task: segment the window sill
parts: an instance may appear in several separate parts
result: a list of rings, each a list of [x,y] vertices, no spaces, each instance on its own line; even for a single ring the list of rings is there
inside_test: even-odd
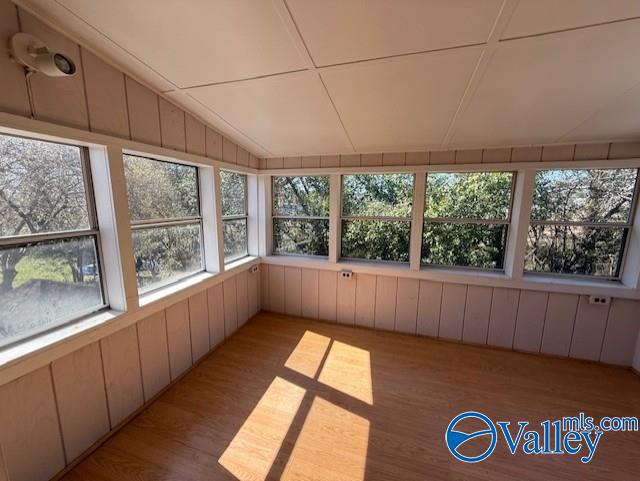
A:
[[[139,298],[139,306],[144,307],[155,302],[189,288],[214,277],[219,274],[203,271],[189,276],[171,284],[140,295]]]
[[[264,264],[337,271],[345,269],[350,270],[357,274],[363,274],[411,278],[430,281],[516,289],[531,290],[589,295],[609,296],[619,298],[640,299],[640,291],[636,290],[617,282],[608,282],[570,278],[559,278],[552,276],[525,276],[521,278],[512,278],[500,271],[490,271],[463,269],[429,268],[424,267],[419,270],[412,270],[405,264],[369,261],[351,261],[343,260],[334,263],[324,259],[296,256],[271,256],[262,257]]]

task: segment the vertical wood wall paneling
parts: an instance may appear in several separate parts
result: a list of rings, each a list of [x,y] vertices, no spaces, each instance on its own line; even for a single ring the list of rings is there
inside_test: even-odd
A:
[[[222,160],[222,138],[221,134],[207,126],[205,129],[206,147],[206,153],[207,157],[218,160]]]
[[[0,427],[0,442],[11,481],[29,481],[50,479],[65,466],[65,461],[49,365],[48,365],[0,387]]]
[[[223,282],[224,307],[225,315],[225,338],[228,338],[238,329],[237,295],[237,286],[235,277],[231,277]]]
[[[397,296],[398,278],[386,276],[377,276],[376,283],[375,312],[374,324],[376,329],[387,330],[395,330],[395,325],[396,303]]]
[[[127,96],[129,121],[132,140],[159,146],[161,144],[160,123],[160,118],[158,102],[158,96],[148,89],[129,77],[125,77],[125,83]]]
[[[337,272],[322,270],[319,273],[319,282],[318,297],[319,301],[318,310],[319,319],[332,321],[336,321],[337,317]]]
[[[76,458],[110,430],[110,426],[100,350],[98,343],[94,343],[54,361],[51,366],[56,400],[66,455],[69,462]]]
[[[174,380],[187,370],[192,364],[188,303],[186,299],[167,308],[165,312],[166,318],[169,355],[171,379]]]
[[[355,325],[356,296],[356,287],[357,283],[356,278],[356,274],[352,274],[351,278],[342,277],[338,272],[337,283],[336,308],[336,318],[339,323],[350,325]]]
[[[237,309],[238,327],[243,326],[249,319],[249,308],[248,279],[248,270],[240,271],[235,277],[236,283]]]
[[[0,99],[0,110],[14,114],[26,116],[30,116],[31,112],[25,75],[23,68],[18,64],[10,59],[9,55],[5,53],[0,56],[0,89],[1,94]],[[17,7],[11,2],[7,0],[2,0],[0,3],[0,41],[4,47],[8,45],[10,37],[19,31]]]
[[[637,340],[640,329],[640,302],[626,299],[614,299],[609,312],[607,324],[600,360],[606,363],[628,366],[632,365]]]
[[[165,315],[165,311],[160,311],[142,320],[137,323],[141,368],[143,383],[143,393],[146,401],[148,401],[170,383],[171,378],[170,373],[169,358],[167,338],[167,329]]]
[[[108,404],[112,428],[119,424],[144,403],[137,333],[136,326],[132,325],[100,340]]]
[[[301,269],[301,281],[302,285],[301,296],[301,316],[313,319],[318,319],[318,291],[319,275],[317,270],[313,269]]]
[[[398,280],[396,304],[395,330],[401,332],[412,334],[416,334],[417,330],[417,317],[420,283],[418,279],[400,278]]]
[[[467,285],[445,283],[443,286],[438,337],[450,340],[461,340],[463,328],[467,289]]]
[[[493,346],[511,349],[513,346],[520,294],[520,290],[505,288],[494,288],[492,298],[487,344]]]
[[[86,92],[90,127],[92,131],[124,138],[130,138],[124,75],[118,70],[108,64],[87,50],[82,49],[82,57],[84,69]]]
[[[185,115],[183,111],[163,98],[159,98],[160,126],[162,146],[168,148],[184,152],[186,150],[185,129]]]
[[[204,124],[188,113],[185,113],[185,132],[186,152],[194,154],[204,156],[206,155],[206,129]]]
[[[558,356],[568,356],[571,343],[579,296],[570,294],[550,293],[548,303],[543,334],[541,352]]]
[[[24,10],[20,9],[20,21],[23,32],[34,35],[40,39],[53,51],[57,51],[72,58],[77,68],[76,74],[70,77],[51,77],[41,74],[30,77],[29,81],[31,88],[34,117],[39,120],[47,121],[88,130],[89,126],[84,83],[83,64],[79,46],[45,24],[34,16]]]
[[[437,337],[439,328],[443,284],[439,282],[421,280],[420,284],[418,308],[417,321],[417,334],[433,337]]]
[[[222,141],[222,159],[227,162],[236,164],[237,160],[237,145],[230,140],[223,136]]]
[[[270,289],[269,285],[270,267],[268,264],[260,264],[260,290],[261,294],[260,299],[260,306],[261,310],[270,311]]]
[[[570,357],[574,358],[597,361],[600,357],[601,349],[603,340],[610,306],[594,305],[589,304],[589,296],[580,296],[570,350]]]
[[[356,325],[373,328],[374,327],[375,311],[376,287],[376,276],[367,274],[356,274],[356,302],[355,321]]]
[[[249,166],[249,153],[243,148],[239,146],[238,145],[237,152],[237,163],[238,165]]]
[[[255,316],[259,312],[260,300],[260,272],[252,272],[248,271],[248,302],[249,318]],[[261,265],[257,268],[261,269]]]
[[[521,292],[517,317],[513,349],[531,352],[538,352],[540,351],[548,298],[548,293],[544,292],[523,290]]]
[[[224,304],[223,287],[222,283],[212,287],[207,290],[209,320],[210,340],[211,346],[212,348],[217,346],[223,342],[225,338],[225,325],[224,321],[225,317]]]
[[[301,316],[301,292],[302,288],[301,283],[301,272],[300,268],[294,267],[285,267],[284,276],[285,274],[285,288],[284,292],[285,304],[285,313],[294,316]]]
[[[464,342],[478,344],[486,344],[488,334],[489,318],[490,318],[493,288],[484,286],[468,286],[465,309],[462,338]]]
[[[188,298],[189,309],[192,358],[194,362],[198,360],[208,353],[210,349],[210,339],[209,320],[207,291],[202,291]]]
[[[274,312],[281,313],[285,313],[285,292],[284,267],[282,266],[270,265],[268,270],[269,288],[269,309]]]

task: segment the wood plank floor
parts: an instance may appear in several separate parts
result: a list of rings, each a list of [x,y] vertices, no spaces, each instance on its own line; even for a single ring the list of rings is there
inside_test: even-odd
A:
[[[539,421],[577,415],[581,410],[592,416],[640,416],[640,378],[629,371],[587,363],[487,349],[263,313],[259,315],[64,478],[69,481],[178,480],[381,480],[397,481],[410,480],[635,480],[640,479],[640,433],[605,433],[590,464],[583,465],[575,455],[529,456],[509,453],[503,439],[491,457],[478,464],[464,464],[452,458],[444,443],[444,433],[450,420],[461,411],[477,410],[496,420],[527,420],[539,427]]]

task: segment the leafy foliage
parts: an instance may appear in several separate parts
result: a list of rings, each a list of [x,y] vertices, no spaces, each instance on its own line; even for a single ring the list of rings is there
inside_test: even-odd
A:
[[[245,217],[244,219],[223,219],[224,258],[226,263],[236,259],[246,256],[248,252],[247,237],[247,221]]]
[[[278,254],[294,254],[328,256],[329,204],[329,176],[299,176],[297,177],[273,177],[274,220],[273,224],[274,242],[273,251]],[[309,217],[322,217],[327,219],[309,219]],[[277,218],[283,215],[287,218]]]
[[[197,218],[200,214],[197,169],[193,167],[136,156],[124,155],[124,164],[130,217],[133,222],[151,220],[166,221],[188,217]],[[138,288],[142,293],[203,269],[200,222],[196,219],[193,224],[135,228],[133,234],[134,255]]]
[[[221,171],[222,217],[223,215],[223,233],[224,255],[225,262],[229,262],[247,255],[248,254],[247,235],[247,219],[224,219],[228,216],[247,216],[247,175],[226,171]]]

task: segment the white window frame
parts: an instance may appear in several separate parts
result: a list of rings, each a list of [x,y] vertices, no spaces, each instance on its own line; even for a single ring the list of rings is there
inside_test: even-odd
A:
[[[272,195],[275,191],[274,182],[276,178],[297,177],[326,177],[329,182],[330,192],[328,201],[331,202],[331,176],[325,174],[325,175],[286,175],[281,176],[275,175],[270,177],[271,181],[271,210],[273,214],[271,218],[271,228],[272,236],[275,236],[275,224],[278,219],[307,221],[314,220],[326,220],[329,225],[329,233],[331,228],[330,221],[330,208],[327,216],[286,215],[276,214],[275,195]],[[327,249],[328,254],[326,256],[320,255],[297,253],[275,252],[275,237],[272,237],[272,255],[307,257],[322,259],[328,259],[330,250],[330,233],[328,234]]]
[[[93,178],[89,150],[86,146],[76,144],[71,141],[66,142],[57,140],[41,139],[34,135],[25,135],[1,132],[5,135],[39,141],[67,145],[79,149],[84,186],[88,223],[88,228],[65,231],[36,233],[25,235],[9,236],[0,238],[0,248],[12,248],[38,244],[49,241],[56,241],[84,237],[93,238],[96,251],[97,272],[98,272],[102,303],[93,307],[75,312],[73,315],[67,316],[45,325],[32,328],[16,336],[0,341],[0,349],[9,346],[68,324],[94,313],[99,312],[109,307],[109,298],[106,277],[104,271],[105,262],[102,253],[102,243],[100,235],[93,183]]]
[[[574,221],[540,220],[532,219],[530,214],[527,226],[527,232],[530,226],[563,226],[609,228],[626,230],[627,234],[623,240],[620,257],[617,265],[618,276],[600,276],[584,274],[578,274],[558,272],[545,272],[526,270],[523,262],[523,270],[524,276],[549,276],[570,279],[607,281],[620,283],[623,279],[630,242],[634,228],[634,223],[640,190],[640,168],[636,168],[636,177],[630,207],[629,216],[627,222],[594,222]],[[544,171],[573,170],[619,170],[623,168],[609,167],[591,168],[575,167],[574,168],[554,169],[537,169],[536,173]],[[533,206],[533,192],[531,202]],[[527,247],[525,243],[525,255]]]
[[[249,204],[248,200],[249,194],[249,178],[247,174],[226,169],[220,169],[220,176],[224,172],[234,173],[240,175],[244,178],[244,194],[243,198],[244,202],[244,213],[236,215],[226,215],[220,210],[221,214],[222,230],[222,255],[224,265],[228,265],[238,261],[250,255],[249,222]],[[224,253],[224,226],[226,222],[244,220],[245,230],[245,252],[241,255],[227,259]],[[222,201],[222,190],[220,187],[220,197]]]
[[[449,217],[437,218],[426,217],[426,208],[428,207],[426,199],[429,173],[425,174],[425,190],[422,221],[422,230],[420,234],[420,265],[426,269],[435,268],[492,272],[504,272],[507,259],[509,239],[512,234],[512,214],[514,203],[515,188],[517,180],[517,171],[494,171],[484,170],[477,173],[500,173],[509,172],[512,176],[511,188],[509,194],[510,198],[508,214],[506,219],[483,219],[461,218],[451,218]],[[422,263],[422,254],[424,227],[430,223],[438,224],[487,225],[505,225],[507,230],[504,246],[503,267],[488,268],[472,266],[437,264]],[[447,173],[461,174],[476,173],[471,171],[459,171],[457,172],[436,172],[439,173]]]
[[[415,203],[416,181],[418,174],[414,172],[389,171],[387,172],[374,172],[370,173],[366,172],[350,173],[346,173],[340,177],[339,188],[339,201],[338,238],[337,246],[338,250],[336,254],[337,259],[345,261],[366,262],[396,265],[410,265],[411,261],[413,230],[414,223]],[[413,195],[412,202],[411,211],[407,217],[346,215],[344,213],[344,177],[348,175],[392,175],[394,174],[411,174],[413,178],[412,181],[412,191]],[[394,222],[401,222],[408,223],[410,235],[407,257],[407,261],[385,260],[347,257],[342,255],[342,226],[344,221],[371,221]]]
[[[142,158],[157,162],[173,164],[195,169],[196,175],[196,184],[198,204],[198,215],[192,216],[163,218],[157,219],[133,220],[129,215],[130,227],[132,236],[137,231],[148,230],[176,226],[195,225],[199,225],[200,243],[201,247],[200,252],[200,263],[201,269],[182,275],[172,277],[164,281],[158,283],[149,289],[143,289],[138,287],[139,296],[145,296],[194,276],[206,270],[205,253],[206,248],[205,243],[203,215],[201,192],[200,169],[196,166],[183,163],[175,160],[161,159],[148,154],[124,152],[123,155]]]

